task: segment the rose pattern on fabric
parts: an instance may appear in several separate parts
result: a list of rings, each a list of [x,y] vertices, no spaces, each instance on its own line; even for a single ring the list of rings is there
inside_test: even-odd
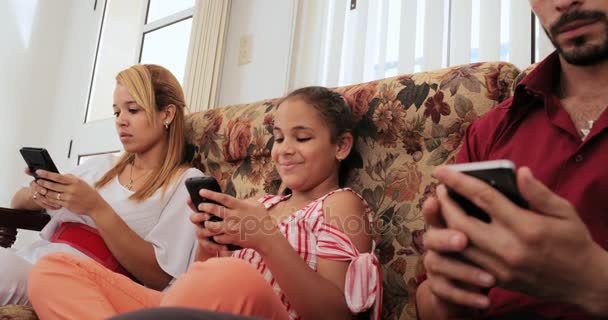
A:
[[[235,119],[229,121],[226,131],[226,139],[223,144],[224,156],[228,162],[234,162],[242,160],[246,157],[248,148],[251,141],[251,124],[249,120],[243,119]]]

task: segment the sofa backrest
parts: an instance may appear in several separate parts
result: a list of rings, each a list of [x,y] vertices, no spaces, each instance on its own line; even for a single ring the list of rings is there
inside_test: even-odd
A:
[[[459,149],[467,126],[497,104],[510,96],[513,82],[520,72],[516,67],[506,62],[470,64],[428,72],[401,76],[335,89],[344,95],[357,119],[359,137],[357,148],[361,156],[361,167],[353,171],[347,184],[361,194],[375,212],[376,221],[375,236],[377,244],[377,255],[382,266],[384,291],[383,306],[383,319],[415,319],[415,277],[421,270],[420,257],[423,252],[422,241],[424,222],[420,212],[422,202],[433,193],[437,184],[430,174],[435,166],[452,162]],[[193,165],[218,179],[224,191],[241,199],[268,193],[276,193],[280,184],[280,179],[271,162],[270,156],[273,110],[280,99],[273,99],[247,104],[229,106],[189,115],[187,119],[187,134],[190,141],[197,146]]]

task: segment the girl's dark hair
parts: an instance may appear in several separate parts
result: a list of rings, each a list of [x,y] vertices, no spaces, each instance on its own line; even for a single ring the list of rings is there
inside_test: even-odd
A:
[[[357,138],[355,131],[356,122],[348,105],[345,100],[340,94],[325,87],[317,86],[310,86],[298,89],[292,92],[283,98],[279,106],[283,101],[299,99],[312,106],[317,110],[330,129],[331,134],[330,138],[332,143],[336,143],[339,137],[346,132],[350,132],[353,137],[353,144],[349,155],[341,161],[339,171],[339,185],[343,187],[350,172],[356,165],[358,154],[355,147]]]

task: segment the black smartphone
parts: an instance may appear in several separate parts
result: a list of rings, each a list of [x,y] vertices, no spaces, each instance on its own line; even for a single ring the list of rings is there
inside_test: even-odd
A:
[[[461,172],[479,179],[492,186],[499,191],[514,203],[523,208],[529,207],[527,202],[520,193],[517,186],[514,163],[509,160],[492,160],[487,161],[448,165],[448,168]],[[489,215],[466,198],[448,188],[448,194],[453,200],[457,202],[466,213],[488,223],[492,220]]]
[[[19,150],[26,163],[30,171],[36,179],[40,178],[35,173],[36,170],[41,169],[52,172],[56,173],[60,173],[59,172],[53,161],[50,156],[47,150],[43,148],[24,147]]]
[[[208,202],[218,204],[218,203],[200,196],[199,192],[201,189],[205,189],[216,192],[221,193],[222,191],[216,179],[210,176],[204,176],[200,177],[193,177],[186,179],[185,184],[195,207],[198,208],[198,205],[203,202]]]
[[[195,208],[198,210],[198,205],[204,202],[213,203],[218,205],[222,205],[212,200],[201,197],[199,193],[200,189],[205,189],[216,192],[221,193],[222,191],[216,179],[210,176],[203,176],[201,177],[192,177],[185,180],[185,184]],[[240,247],[235,245],[227,244],[228,250],[233,251],[243,249]],[[223,219],[217,216],[212,215],[208,221],[222,221]],[[218,243],[211,237],[208,239],[214,243]]]

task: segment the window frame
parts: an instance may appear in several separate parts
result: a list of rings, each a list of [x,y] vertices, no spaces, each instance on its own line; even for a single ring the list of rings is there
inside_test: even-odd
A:
[[[194,19],[194,13],[198,3],[195,1],[193,6],[187,9],[182,10],[154,21],[147,22],[150,6],[152,0],[144,0],[145,2],[139,17],[142,18],[143,23],[142,30],[138,36],[136,47],[136,60],[132,63],[140,63],[143,52],[144,39],[146,35],[172,25],[188,19]],[[103,3],[102,15],[100,24],[98,30],[94,57],[87,95],[86,105],[84,111],[82,125],[104,119],[89,119],[89,111],[92,106],[92,98],[94,90],[95,81],[95,77],[98,71],[98,62],[100,54],[101,44],[104,28],[104,24],[106,23],[108,3],[111,1],[123,1],[121,0],[105,0]],[[184,53],[188,55],[189,51]]]

